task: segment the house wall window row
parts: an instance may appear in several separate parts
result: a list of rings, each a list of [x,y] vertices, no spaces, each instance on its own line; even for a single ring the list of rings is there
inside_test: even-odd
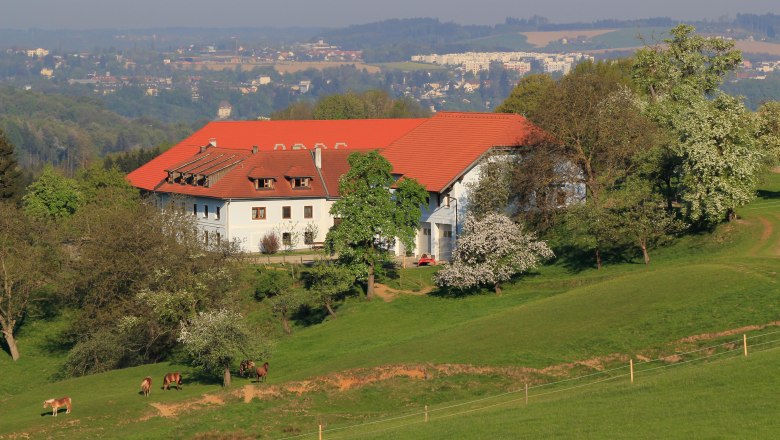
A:
[[[285,219],[290,219],[292,218],[291,211],[291,206],[283,206],[282,209],[282,218]]]

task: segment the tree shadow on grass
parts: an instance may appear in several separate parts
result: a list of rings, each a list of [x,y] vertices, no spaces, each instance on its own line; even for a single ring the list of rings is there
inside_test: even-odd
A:
[[[780,191],[770,191],[761,189],[757,191],[757,197],[761,199],[771,200],[774,199],[780,199]]]

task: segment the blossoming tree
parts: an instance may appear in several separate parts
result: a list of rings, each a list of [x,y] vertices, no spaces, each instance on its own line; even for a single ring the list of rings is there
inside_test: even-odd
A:
[[[501,284],[509,280],[516,275],[537,267],[542,261],[554,257],[554,253],[544,241],[537,240],[534,234],[524,232],[522,227],[503,214],[491,213],[480,219],[467,218],[464,225],[463,233],[459,238],[457,247],[453,253],[452,263],[438,272],[435,277],[436,285],[465,289],[481,286],[492,286],[497,295],[501,293]]]

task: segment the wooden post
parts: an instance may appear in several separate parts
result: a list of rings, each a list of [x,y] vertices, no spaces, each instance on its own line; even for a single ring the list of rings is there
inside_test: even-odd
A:
[[[428,405],[425,405],[425,422],[428,422],[429,417],[428,416]]]
[[[323,432],[322,425],[320,422],[319,427],[319,440],[322,440],[323,438]]]
[[[633,359],[630,359],[630,380],[633,385],[634,382],[634,372],[633,363]]]
[[[744,356],[746,357],[748,356],[747,345],[746,334],[743,334],[743,346]]]
[[[300,259],[300,263],[302,266],[303,262],[303,257],[301,254]]]
[[[529,384],[525,383],[525,403],[527,406],[528,402],[528,385]]]

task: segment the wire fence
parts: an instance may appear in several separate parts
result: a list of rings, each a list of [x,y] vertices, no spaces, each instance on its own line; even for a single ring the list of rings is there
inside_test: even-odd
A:
[[[635,374],[657,374],[662,370],[739,352],[748,357],[748,349],[752,352],[761,352],[780,348],[780,344],[773,347],[769,345],[780,343],[780,338],[762,341],[761,339],[780,334],[780,330],[749,336],[745,334],[740,338],[684,352],[679,352],[649,360],[636,362],[575,377],[529,386],[520,389],[438,407],[427,407],[398,415],[350,425],[324,428],[321,424],[318,430],[286,437],[277,438],[277,440],[290,440],[304,438],[336,440],[355,438],[448,418],[522,402],[527,404],[529,400],[597,385],[623,378],[631,377],[632,382]],[[364,429],[403,420],[406,422],[398,423],[378,429],[368,431]],[[575,385],[559,386],[574,382],[606,376]],[[708,354],[683,360],[681,358],[703,352]],[[474,408],[458,409],[478,404],[484,404]],[[648,365],[662,362],[667,364],[655,366]],[[509,396],[514,396],[509,399],[501,399]],[[350,433],[349,430],[361,431]]]

